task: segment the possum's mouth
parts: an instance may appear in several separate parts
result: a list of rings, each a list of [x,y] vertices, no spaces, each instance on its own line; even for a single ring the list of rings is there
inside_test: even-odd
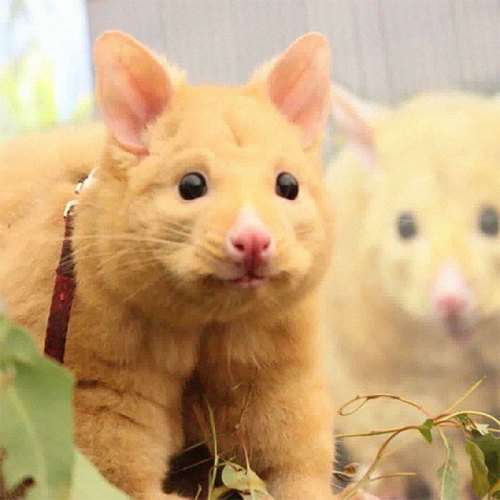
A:
[[[249,272],[244,273],[231,276],[221,276],[215,273],[210,275],[205,278],[206,283],[225,287],[229,286],[235,289],[247,290],[251,289],[255,289],[261,286],[267,282],[273,279],[272,275]]]
[[[229,280],[229,282],[238,286],[244,289],[250,288],[254,288],[259,286],[266,280],[266,276],[260,276],[253,273],[247,273],[241,277],[237,278],[238,279]]]

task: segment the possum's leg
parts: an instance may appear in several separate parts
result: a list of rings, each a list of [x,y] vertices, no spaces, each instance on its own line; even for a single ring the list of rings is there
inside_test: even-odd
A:
[[[290,365],[268,370],[262,370],[259,374],[259,383],[255,387],[245,420],[250,423],[246,428],[247,438],[252,455],[259,458],[258,471],[265,480],[271,494],[277,499],[299,498],[305,500],[320,500],[334,498],[331,488],[333,461],[333,413],[322,377],[312,366],[302,365]]]
[[[187,442],[193,443],[208,438],[210,443],[210,427],[207,415],[207,399],[210,404],[215,421],[218,452],[225,458],[233,457],[236,463],[245,464],[243,448],[247,448],[251,468],[266,482],[270,494],[277,500],[325,500],[334,498],[331,488],[334,452],[333,439],[333,410],[323,373],[319,369],[319,344],[310,329],[312,315],[300,313],[289,322],[273,326],[273,331],[255,333],[276,342],[276,349],[266,349],[261,356],[266,362],[256,366],[253,358],[243,362],[236,360],[227,363],[219,354],[227,352],[217,346],[217,342],[228,341],[216,330],[202,343],[196,380],[189,385],[190,393],[186,395],[185,429]],[[289,332],[284,329],[291,324],[297,331]],[[300,318],[305,316],[308,320],[305,326]],[[236,346],[229,353],[237,352]]]
[[[171,399],[166,407],[161,406],[146,398],[142,398],[136,393],[122,394],[118,401],[114,390],[107,387],[83,387],[76,387],[75,397],[76,413],[75,417],[76,431],[76,441],[81,450],[89,457],[107,479],[119,488],[137,500],[177,500],[182,498],[174,494],[168,495],[162,492],[162,482],[167,466],[167,459],[182,446],[182,433],[180,409],[180,402]],[[179,394],[181,390],[171,390],[171,394]],[[108,406],[103,406],[110,401],[114,402]]]

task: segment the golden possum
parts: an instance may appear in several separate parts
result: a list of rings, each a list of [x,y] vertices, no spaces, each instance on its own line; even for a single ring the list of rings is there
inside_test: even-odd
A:
[[[303,36],[244,87],[189,86],[179,73],[138,43],[121,32],[107,32],[95,45],[98,104],[108,131],[98,125],[14,140],[0,149],[0,295],[5,299],[10,319],[32,330],[41,347],[63,232],[62,212],[79,178],[98,165],[94,181],[79,195],[73,241],[77,283],[64,363],[76,374],[76,443],[110,481],[135,498],[146,500],[181,498],[160,491],[169,456],[210,435],[205,395],[214,412],[220,454],[244,462],[242,448],[233,431],[243,412],[240,431],[249,453],[251,465],[267,482],[270,493],[280,500],[333,498],[330,489],[333,456],[332,411],[320,358],[318,287],[333,248],[330,213],[321,178],[320,138],[329,110],[330,51],[326,39],[318,33]],[[183,388],[190,378],[190,389],[181,412]]]
[[[333,87],[332,97],[339,124],[346,134],[348,145],[337,157],[327,173],[327,184],[336,214],[336,239],[335,258],[327,282],[328,333],[335,344],[329,360],[336,406],[359,394],[387,392],[412,399],[435,413],[443,411],[482,376],[489,378],[462,407],[496,413],[500,405],[499,372],[500,350],[500,107],[494,100],[466,94],[421,95],[394,110],[366,110],[362,103],[339,87]],[[370,403],[353,416],[338,418],[340,432],[357,432],[401,426],[425,421],[425,416],[408,407],[385,400]],[[444,452],[439,443],[431,448],[415,432],[415,440],[405,444],[381,464],[382,472],[417,470],[435,485],[439,466],[444,460]],[[367,463],[373,460],[381,441],[364,437],[360,448],[360,438],[343,441],[356,459]],[[396,498],[405,498],[401,486],[381,482],[382,489],[391,489]]]

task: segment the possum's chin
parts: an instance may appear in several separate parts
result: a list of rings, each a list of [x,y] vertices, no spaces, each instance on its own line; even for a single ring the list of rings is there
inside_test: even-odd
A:
[[[464,342],[470,339],[474,332],[476,324],[467,319],[458,315],[450,315],[442,319],[443,325],[447,332],[454,341],[459,342]]]
[[[448,335],[457,343],[472,342],[482,342],[484,339],[484,335],[492,334],[497,336],[500,329],[500,318],[497,313],[489,314],[481,314],[477,312],[469,315],[458,317],[448,317],[441,320],[443,327]]]
[[[284,272],[275,275],[261,277],[247,276],[234,280],[221,279],[214,276],[206,277],[198,284],[200,291],[198,297],[203,297],[203,303],[199,303],[200,309],[209,310],[209,315],[218,320],[226,320],[230,317],[243,315],[254,312],[258,315],[266,311],[283,311],[288,307],[300,300],[302,288],[306,291],[310,288],[303,285],[303,281],[297,276],[291,276]]]
[[[451,339],[454,342],[461,343],[469,341],[473,337],[480,326],[480,318],[475,314],[452,314],[445,316],[438,315],[433,311],[429,311],[424,314],[404,308],[400,310],[403,316],[422,329],[427,330],[438,337]]]
[[[488,329],[498,319],[491,317],[483,316],[476,311],[468,314],[451,314],[438,318],[439,323],[445,334],[455,342],[459,343],[463,343],[471,341],[476,338],[478,338],[478,334]]]

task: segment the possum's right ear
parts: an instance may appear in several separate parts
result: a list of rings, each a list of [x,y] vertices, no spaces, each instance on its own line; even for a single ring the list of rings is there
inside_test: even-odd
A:
[[[361,101],[355,96],[343,88],[336,84],[332,84],[331,91],[332,115],[337,126],[338,126],[357,156],[362,165],[368,168],[373,168],[376,164],[376,152],[374,139],[372,129],[370,125],[370,118],[377,118],[377,117],[386,115],[390,112],[379,105],[366,104]]]
[[[142,133],[147,125],[154,121],[169,102],[172,95],[172,86],[165,68],[151,52],[130,36],[118,31],[108,31],[99,37],[94,48],[94,56],[96,72],[96,92],[98,105],[102,118],[110,131],[123,148],[136,154],[148,154],[148,149],[142,137]]]

